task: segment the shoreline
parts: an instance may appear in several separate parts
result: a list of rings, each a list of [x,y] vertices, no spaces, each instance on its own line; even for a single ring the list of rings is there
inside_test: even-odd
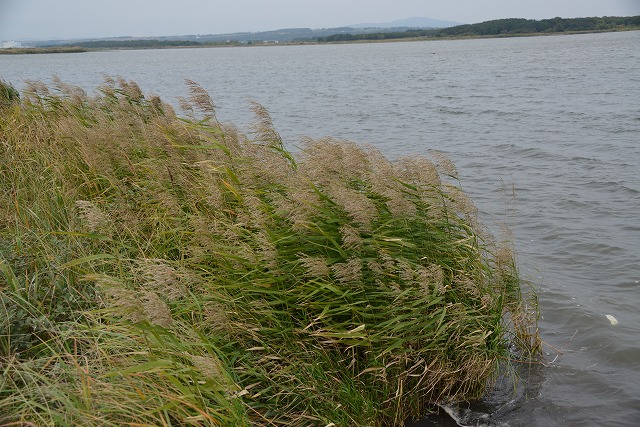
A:
[[[320,45],[351,44],[386,43],[451,40],[463,40],[532,37],[574,35],[636,31],[640,31],[640,27],[631,27],[600,30],[571,31],[555,32],[543,32],[512,34],[478,35],[443,36],[431,36],[381,39],[334,41],[323,41],[311,40],[280,42],[276,43],[267,41],[248,43],[239,42],[213,43],[204,43],[200,45],[168,46],[105,47],[101,48],[92,48],[77,46],[43,47],[28,48],[28,47],[0,49],[0,55],[18,55],[95,52],[125,50],[162,50],[166,49],[209,48],[248,47],[281,46]]]
[[[82,53],[90,51],[89,49],[80,47],[71,46],[67,47],[36,47],[32,48],[26,47],[14,48],[10,48],[0,49],[0,55],[18,55],[41,54],[68,53]]]

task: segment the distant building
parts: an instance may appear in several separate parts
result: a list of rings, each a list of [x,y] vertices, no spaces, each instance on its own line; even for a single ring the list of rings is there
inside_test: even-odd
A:
[[[5,49],[10,48],[18,48],[22,47],[22,46],[21,42],[17,41],[3,41],[1,47],[1,48]]]

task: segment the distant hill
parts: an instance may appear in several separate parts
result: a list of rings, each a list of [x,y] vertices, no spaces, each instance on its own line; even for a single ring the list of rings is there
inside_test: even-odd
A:
[[[340,42],[388,40],[415,38],[469,37],[517,36],[521,35],[588,32],[635,30],[640,29],[640,16],[620,17],[605,17],[569,18],[557,18],[539,20],[516,18],[492,20],[474,24],[467,24],[450,27],[433,29],[406,29],[402,31],[392,31],[388,30],[364,34],[357,34],[343,33],[317,39],[318,42]]]
[[[156,40],[164,42],[185,41],[204,43],[214,43],[237,42],[243,43],[269,41],[285,42],[298,41],[310,41],[320,38],[340,34],[358,35],[391,31],[403,31],[409,29],[438,28],[449,27],[460,23],[421,17],[412,17],[385,23],[370,23],[356,24],[345,27],[311,29],[312,28],[290,28],[258,32],[242,32],[218,34],[198,34],[174,36],[140,37],[126,37],[96,38],[77,40],[33,40],[30,44],[34,46],[51,46],[75,44],[79,42],[86,44],[97,41],[114,43],[119,42],[126,42],[136,40]]]
[[[341,34],[361,35],[391,31],[406,31],[409,27],[389,28],[379,28],[375,27],[365,28],[339,27],[318,29],[304,28],[291,28],[258,32],[246,32],[215,34],[197,34],[173,36],[139,37],[119,37],[72,40],[54,40],[33,42],[32,45],[39,46],[80,45],[87,45],[94,42],[116,43],[121,43],[138,40],[154,40],[162,42],[174,42],[178,41],[191,42],[196,42],[201,44],[235,42],[241,43],[260,42],[285,42],[312,41],[324,37]]]
[[[443,28],[461,25],[463,24],[459,22],[441,20],[424,17],[409,17],[411,18],[402,19],[384,23],[365,23],[348,25],[352,28],[398,28],[402,27],[413,28]]]
[[[543,33],[611,31],[640,29],[640,16],[620,17],[558,18],[538,20],[516,18],[494,20],[473,24],[454,25],[457,23],[417,17],[384,23],[370,24],[358,24],[346,27],[314,29],[306,28],[293,28],[259,32],[243,32],[239,33],[148,37],[118,37],[97,39],[44,41],[31,43],[34,47],[76,46],[87,48],[152,48],[196,46],[200,45],[303,42],[342,42],[372,40],[388,40],[412,38],[473,37],[508,36]]]

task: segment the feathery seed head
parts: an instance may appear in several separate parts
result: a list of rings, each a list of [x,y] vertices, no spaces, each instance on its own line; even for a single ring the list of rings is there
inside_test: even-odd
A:
[[[345,224],[340,227],[340,231],[342,239],[343,246],[347,249],[357,249],[361,248],[362,244],[362,238],[360,234],[359,230],[348,224]]]
[[[443,287],[444,275],[443,269],[438,265],[432,264],[427,267],[419,267],[417,270],[418,281],[420,286],[427,293],[429,293],[431,289],[435,288],[441,293]]]
[[[449,157],[445,154],[441,152],[436,151],[432,151],[431,156],[436,160],[436,164],[439,171],[443,174],[458,179],[458,173],[457,169]]]
[[[181,278],[177,271],[165,260],[159,259],[145,259],[138,259],[138,270],[144,283],[144,287],[159,293],[171,301],[184,297],[187,293],[184,285],[181,281]]]
[[[106,295],[108,299],[108,306],[117,314],[133,323],[140,323],[146,319],[145,310],[136,292],[132,290],[124,288],[120,286],[112,286],[109,284],[106,286],[102,286],[102,290]]]
[[[146,320],[153,324],[165,327],[167,327],[171,325],[173,321],[170,308],[155,292],[149,291],[143,294],[141,299]]]
[[[359,283],[362,279],[362,261],[358,258],[353,258],[349,259],[346,263],[336,263],[330,266],[335,276],[338,281],[343,284],[352,284]]]
[[[377,210],[374,204],[365,194],[336,183],[327,188],[326,191],[333,201],[335,203],[345,211],[358,227],[364,231],[369,231],[371,224],[377,213]]]
[[[77,200],[75,203],[81,217],[89,232],[95,233],[96,232],[104,232],[108,227],[110,222],[108,216],[104,213],[91,201]]]
[[[213,379],[219,382],[224,382],[225,377],[224,372],[224,368],[220,360],[216,357],[212,356],[208,356],[190,355],[191,361],[198,371],[208,378]]]
[[[197,111],[203,114],[208,118],[215,118],[215,106],[212,99],[207,91],[194,81],[187,79],[185,81],[189,91],[190,97],[188,101],[184,100],[187,104],[187,108],[183,108],[187,111]],[[181,105],[182,107],[182,100]]]
[[[406,157],[400,159],[395,165],[396,171],[396,175],[400,180],[418,187],[424,191],[435,188],[439,188],[441,184],[438,172],[434,164],[429,159],[422,157]]]
[[[476,218],[478,210],[474,204],[471,200],[459,187],[447,185],[446,188],[449,201],[453,210],[459,213],[464,215],[469,220]]]
[[[121,77],[117,77],[118,86],[124,95],[133,101],[139,101],[145,98],[144,97],[143,93],[139,86],[135,81],[131,80],[127,81],[127,80]]]
[[[304,254],[299,254],[299,260],[302,264],[306,271],[306,275],[309,277],[321,277],[328,276],[331,271],[325,259],[318,257],[311,257]]]
[[[222,331],[226,330],[230,328],[230,320],[224,305],[218,302],[210,301],[205,304],[204,311],[204,321],[207,326],[212,329],[218,331]]]

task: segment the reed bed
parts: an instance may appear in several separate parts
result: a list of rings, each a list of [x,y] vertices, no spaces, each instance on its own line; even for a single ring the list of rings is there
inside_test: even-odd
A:
[[[217,121],[211,96],[191,80],[179,114],[157,97],[145,95],[134,81],[107,78],[95,96],[55,79],[51,86],[32,81],[21,95],[4,81],[0,86],[0,425],[192,426],[396,426],[429,413],[433,403],[480,399],[502,368],[515,360],[528,360],[538,352],[537,307],[522,295],[514,256],[509,244],[498,243],[478,224],[473,205],[459,187],[454,166],[442,155],[389,162],[376,150],[333,139],[305,140],[295,155],[285,148],[265,107],[252,103],[257,123],[247,133]]]

